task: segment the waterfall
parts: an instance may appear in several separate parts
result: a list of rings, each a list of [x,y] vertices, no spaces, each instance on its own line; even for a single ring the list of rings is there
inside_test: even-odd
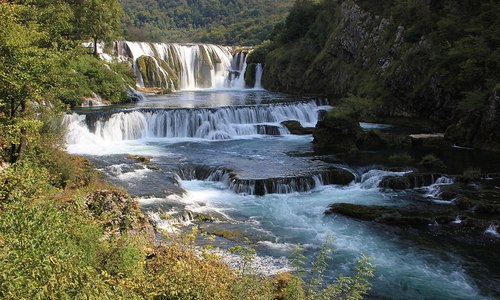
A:
[[[248,106],[238,106],[215,108],[177,109],[145,109],[127,110],[115,112],[95,112],[84,115],[79,115],[75,113],[66,115],[63,121],[68,128],[67,140],[69,145],[92,142],[96,144],[103,142],[114,142],[147,138],[195,138],[211,140],[224,140],[243,136],[267,134],[274,135],[281,135],[288,134],[288,130],[279,123],[288,120],[298,120],[304,127],[314,126],[317,121],[318,107],[314,101],[289,104]]]
[[[360,187],[366,189],[378,189],[380,183],[385,177],[390,176],[403,176],[409,172],[395,172],[383,170],[373,169],[367,172],[362,174],[360,181]]]
[[[131,60],[137,80],[137,85],[143,88],[149,87],[154,88],[159,88],[188,90],[206,88],[223,89],[221,88],[241,89],[245,87],[244,75],[246,67],[247,50],[241,50],[233,53],[232,47],[209,44],[186,44],[164,43],[152,43],[123,41],[114,43],[115,54],[119,61]]]
[[[247,53],[240,50],[233,58],[225,86],[224,87],[241,89],[245,88],[245,79],[244,77],[247,65],[246,59]]]
[[[263,69],[261,63],[257,63],[256,66],[255,74],[256,77],[254,89],[262,89],[262,84],[261,84]]]
[[[335,175],[336,169],[328,169],[306,172],[303,174],[296,174],[292,176],[286,176],[274,178],[254,179],[250,179],[240,178],[237,173],[227,169],[219,168],[213,169],[202,166],[189,166],[183,169],[179,169],[177,173],[178,180],[198,180],[222,182],[227,187],[234,192],[238,194],[253,195],[262,196],[268,194],[287,194],[299,192],[306,192],[322,185],[339,184]]]

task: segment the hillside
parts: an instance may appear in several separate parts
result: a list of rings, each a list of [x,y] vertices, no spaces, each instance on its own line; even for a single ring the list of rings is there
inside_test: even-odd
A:
[[[274,25],[283,20],[294,2],[293,0],[222,0],[218,1],[210,0],[193,1],[189,0],[147,0],[143,1],[135,0],[121,0],[125,12],[124,23],[126,39],[136,41],[175,42],[203,42],[230,45],[254,45],[259,44],[268,37]]]
[[[447,138],[456,143],[486,149],[500,149],[500,102],[498,94],[500,79],[500,25],[497,17],[500,13],[500,4],[496,1],[483,1],[479,4],[473,1],[398,1],[384,0],[374,6],[370,1],[358,0],[336,1],[332,0],[314,1],[303,0],[297,2],[286,21],[277,25],[269,44],[255,53],[266,53],[263,83],[269,89],[293,93],[320,94],[338,99],[351,94],[367,99],[372,103],[372,112],[379,118],[410,118],[420,121],[433,122],[438,130],[447,130]],[[263,55],[255,56],[254,61],[263,63]]]

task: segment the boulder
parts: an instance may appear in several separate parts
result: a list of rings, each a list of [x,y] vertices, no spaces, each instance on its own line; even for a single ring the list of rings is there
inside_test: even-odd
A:
[[[329,206],[325,213],[326,214],[340,214],[345,216],[367,221],[372,221],[383,224],[398,226],[421,227],[426,227],[437,222],[441,224],[446,224],[451,222],[454,218],[453,213],[445,211],[435,212],[420,210],[415,211],[414,209],[395,207],[378,206],[368,205],[370,206],[344,203],[334,203]]]
[[[314,128],[306,128],[302,126],[300,122],[293,120],[289,120],[291,121],[285,121],[281,122],[281,125],[285,127],[289,130],[291,134],[298,135],[302,135],[313,134],[314,130]]]
[[[318,122],[313,133],[314,140],[313,141],[315,147],[319,150],[330,151],[336,153],[355,153],[358,149],[356,145],[356,142],[361,132],[362,131],[358,121],[347,117],[336,117],[328,116],[323,120]]]

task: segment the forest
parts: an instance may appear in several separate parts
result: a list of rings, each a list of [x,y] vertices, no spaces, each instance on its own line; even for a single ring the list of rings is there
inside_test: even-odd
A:
[[[500,4],[495,1],[380,1],[375,4],[371,1],[300,0],[296,2],[287,19],[274,28],[270,40],[254,52],[253,62],[265,62],[264,81],[266,88],[292,93],[329,95],[333,98],[342,98],[351,94],[368,100],[373,104],[370,112],[379,119],[413,118],[425,122],[433,122],[439,130],[446,130],[448,138],[459,144],[494,150],[500,149],[498,98],[500,66],[500,20],[496,16],[500,14]]]
[[[165,0],[155,1],[121,0],[125,14],[123,19],[126,39],[136,41],[167,42],[200,42],[227,45],[241,45],[250,46],[259,44],[267,39],[275,24],[282,21],[293,4],[293,0],[246,0],[197,1]]]

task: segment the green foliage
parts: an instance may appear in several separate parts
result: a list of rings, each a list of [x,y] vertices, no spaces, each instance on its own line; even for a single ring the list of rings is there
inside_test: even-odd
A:
[[[75,13],[76,25],[76,29],[81,39],[91,39],[94,44],[94,54],[97,55],[97,41],[110,41],[117,38],[120,34],[121,28],[121,24],[120,22],[123,11],[120,3],[116,0],[82,0],[76,7]]]
[[[257,45],[266,40],[274,25],[283,20],[295,0],[227,0],[211,1],[207,0],[186,2],[179,0],[169,1],[165,0],[153,1],[121,0],[125,11],[124,21],[125,29],[125,37],[130,40],[166,42],[204,42],[231,45]]]
[[[353,95],[349,95],[349,96],[340,100],[336,103],[334,103],[334,109],[328,112],[328,116],[339,118],[347,118],[357,120],[370,118],[373,110],[373,104],[371,100],[364,98],[358,97]]]
[[[474,167],[470,167],[466,169],[465,169],[462,174],[462,179],[465,181],[477,181],[481,179],[482,177],[482,172],[480,168]]]
[[[294,5],[292,9],[287,17],[285,23],[285,29],[280,37],[280,41],[283,43],[287,43],[295,40],[299,38],[304,36],[308,31],[310,27],[315,20],[321,8],[317,1],[313,0],[297,0]]]
[[[124,63],[105,63],[101,60],[95,57],[88,55],[82,55],[68,62],[67,67],[75,71],[78,76],[76,82],[81,89],[79,97],[73,96],[69,101],[73,100],[73,102],[69,102],[72,106],[76,105],[82,97],[92,97],[94,93],[102,97],[103,99],[112,103],[117,103],[127,101],[127,96],[126,91],[128,87],[135,85],[135,83],[131,67]]]
[[[442,171],[446,169],[446,166],[441,159],[432,154],[428,154],[423,157],[419,163],[419,164],[424,170],[429,171]]]
[[[318,94],[339,98],[351,94],[373,100],[377,107],[374,111],[377,117],[411,117],[423,120],[431,120],[444,127],[465,119],[461,124],[469,133],[466,143],[481,146],[493,143],[498,124],[487,132],[480,132],[485,123],[481,121],[488,113],[489,101],[499,80],[500,68],[500,18],[500,4],[496,1],[433,1],[407,0],[402,1],[386,0],[374,2],[365,0],[343,1],[322,0],[318,1],[298,1],[285,22],[277,24],[270,36],[271,43],[255,52],[267,52],[262,85],[269,89],[299,94]],[[360,6],[362,13],[357,13],[354,6]]]
[[[370,258],[363,255],[358,261],[358,265],[355,267],[356,273],[351,276],[339,275],[333,283],[325,283],[325,274],[330,258],[330,254],[334,251],[328,246],[331,240],[327,238],[313,260],[310,274],[305,277],[305,258],[302,253],[300,248],[296,248],[292,256],[292,262],[296,270],[296,276],[289,278],[287,284],[282,284],[283,294],[287,295],[281,299],[305,299],[309,300],[324,299],[350,299],[348,300],[361,299],[367,295],[372,286],[368,279],[373,277],[375,268]]]
[[[15,203],[8,206],[1,212],[0,225],[0,297],[4,299],[43,299],[54,298],[63,299],[67,298],[80,299],[91,297],[100,297],[105,298],[110,293],[111,289],[102,279],[97,269],[93,268],[100,246],[99,239],[100,235],[99,228],[87,222],[76,215],[66,212],[62,212],[49,202],[43,202],[39,204]]]
[[[144,247],[145,241],[143,241],[139,238],[132,238],[125,235],[118,238],[113,238],[103,245],[105,249],[98,259],[106,272],[113,276],[119,276],[133,278],[141,275],[144,270],[144,263],[143,259],[145,256]]]
[[[393,163],[399,165],[408,165],[412,163],[413,161],[413,157],[412,159],[411,155],[406,152],[402,152],[404,153],[399,153],[391,155],[388,159]]]
[[[0,203],[19,202],[23,202],[27,199],[37,199],[47,194],[52,188],[47,180],[49,176],[47,170],[42,168],[39,168],[35,162],[28,160],[23,160],[11,165],[0,173]]]
[[[265,62],[265,58],[267,54],[272,48],[272,44],[270,41],[266,41],[260,45],[255,50],[251,51],[247,57],[247,63],[251,64],[252,63],[263,63]]]

